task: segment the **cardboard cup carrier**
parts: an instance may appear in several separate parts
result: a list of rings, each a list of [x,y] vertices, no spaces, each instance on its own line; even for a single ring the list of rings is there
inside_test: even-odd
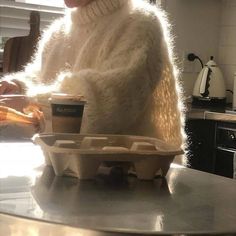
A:
[[[86,103],[82,96],[78,96],[63,94],[52,94],[50,101],[51,102],[52,116],[52,131],[58,133],[79,133],[80,131],[83,115],[85,103]]]
[[[163,177],[166,175],[175,156],[183,154],[183,150],[178,147],[173,146],[155,138],[141,136],[97,134],[79,134],[57,133],[47,133],[43,134],[36,134],[33,139],[36,144],[40,145],[44,155],[46,164],[52,166],[56,175],[59,176],[69,176],[76,177],[80,179],[90,179],[94,178],[100,165],[104,162],[120,162],[133,165],[137,174],[137,179],[152,180],[157,172],[160,171]]]

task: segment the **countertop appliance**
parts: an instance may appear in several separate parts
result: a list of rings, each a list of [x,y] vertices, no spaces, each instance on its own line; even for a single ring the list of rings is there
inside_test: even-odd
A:
[[[210,59],[202,69],[199,74],[195,83],[193,91],[193,102],[192,100],[193,105],[206,106],[218,106],[216,107],[222,106],[222,107],[226,105],[226,92],[225,83],[222,72],[213,59],[213,56],[211,56]]]

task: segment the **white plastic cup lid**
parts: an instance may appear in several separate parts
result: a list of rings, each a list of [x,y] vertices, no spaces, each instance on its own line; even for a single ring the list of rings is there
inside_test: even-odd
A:
[[[48,100],[52,103],[57,104],[81,104],[81,105],[86,103],[86,102],[83,96],[81,95],[66,94],[62,93],[54,93],[50,96],[52,97]]]

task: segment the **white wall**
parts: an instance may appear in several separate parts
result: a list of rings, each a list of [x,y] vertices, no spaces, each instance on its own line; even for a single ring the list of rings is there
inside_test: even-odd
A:
[[[222,14],[220,24],[220,30],[219,51],[219,63],[221,68],[222,68],[225,78],[226,82],[226,86],[229,90],[233,88],[233,80],[234,74],[236,71],[236,1],[234,0],[223,0],[222,3]],[[230,101],[232,97],[228,92],[228,100]]]
[[[187,53],[192,52],[196,54],[202,59],[204,63],[208,60],[211,55],[214,56],[216,61],[219,61],[218,54],[218,50],[220,31],[221,7],[222,3],[221,0],[166,0],[166,9],[169,14],[169,18],[173,26],[173,32],[175,36],[176,50],[179,59],[180,67],[184,68],[183,75],[183,83],[185,91],[186,96],[190,96],[192,92],[193,88],[197,75],[201,68],[199,61],[193,62],[183,61],[183,59]]]

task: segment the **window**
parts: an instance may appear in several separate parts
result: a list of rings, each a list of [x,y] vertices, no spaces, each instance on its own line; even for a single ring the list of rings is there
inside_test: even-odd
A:
[[[0,0],[0,76],[1,74],[1,67],[3,52],[4,45],[6,41],[9,37],[12,37],[28,35],[29,31],[29,16],[31,11],[35,10],[40,12],[40,29],[42,30],[48,25],[56,18],[61,17],[64,13],[64,0]]]
[[[15,0],[15,2],[21,2],[30,4],[41,5],[49,6],[60,7],[64,7],[64,0]]]
[[[42,1],[36,0],[0,0],[0,37],[11,37],[18,36],[27,35],[29,30],[29,24],[28,24],[30,12],[34,10],[40,12],[40,28],[42,29],[49,24],[56,18],[62,16],[64,13],[64,7],[63,0],[40,0]],[[51,5],[45,5],[47,1]]]

